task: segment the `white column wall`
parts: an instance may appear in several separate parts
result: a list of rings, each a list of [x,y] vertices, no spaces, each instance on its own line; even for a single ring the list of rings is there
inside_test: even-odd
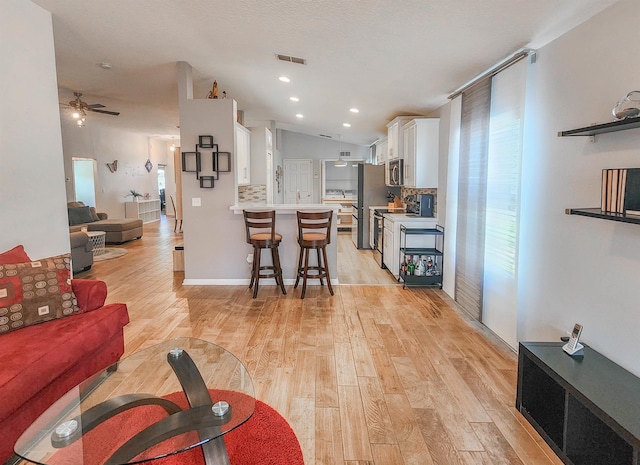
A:
[[[619,98],[638,86],[640,43],[629,39],[628,31],[636,30],[640,19],[640,3],[635,0],[623,0],[541,49],[538,54],[535,87],[533,95],[536,107],[530,115],[534,120],[527,138],[528,148],[523,169],[523,203],[522,218],[527,218],[521,239],[521,281],[529,284],[521,291],[520,340],[556,340],[577,321],[584,325],[583,336],[585,342],[640,376],[640,363],[636,354],[640,351],[640,340],[637,336],[640,320],[638,305],[640,301],[640,226],[566,215],[565,207],[598,207],[600,199],[600,181],[602,168],[639,166],[640,130],[631,130],[598,136],[593,144],[586,138],[561,138],[556,135],[559,131],[612,120],[611,109]]]
[[[0,252],[22,243],[30,257],[34,259],[70,252],[66,201],[53,34],[51,14],[28,0],[3,0],[0,4],[0,96],[0,138],[2,149],[0,156]]]

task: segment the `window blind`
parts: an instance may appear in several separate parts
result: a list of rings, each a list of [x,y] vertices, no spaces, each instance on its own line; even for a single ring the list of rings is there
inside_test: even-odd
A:
[[[456,249],[455,299],[460,307],[478,320],[482,320],[484,254],[485,242],[485,223],[488,149],[491,99],[491,79],[488,78],[478,82],[462,93],[458,185],[458,203]]]

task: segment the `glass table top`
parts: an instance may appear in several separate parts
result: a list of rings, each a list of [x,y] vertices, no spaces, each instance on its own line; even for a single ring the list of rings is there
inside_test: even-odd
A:
[[[65,394],[48,409],[21,435],[15,446],[15,454],[32,462],[45,465],[86,464],[104,463],[111,465],[143,462],[178,453],[214,441],[243,424],[252,416],[255,406],[253,383],[246,369],[235,356],[223,348],[209,342],[192,338],[180,338],[167,341],[131,354],[112,366],[88,379]]]

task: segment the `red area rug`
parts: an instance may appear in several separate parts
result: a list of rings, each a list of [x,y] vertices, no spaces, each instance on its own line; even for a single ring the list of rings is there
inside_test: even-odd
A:
[[[231,465],[304,465],[303,455],[295,434],[285,419],[275,410],[259,400],[255,400],[255,409],[251,419],[223,436],[227,449]],[[158,407],[143,406],[133,409],[115,416],[84,436],[88,439],[83,448],[79,441],[57,452],[50,461],[56,465],[76,465],[80,463],[87,465],[102,465],[106,459],[122,442],[122,437],[129,437],[167,415]],[[205,465],[200,446],[184,452],[149,462],[154,465]],[[230,402],[235,409],[242,409],[247,396],[236,392],[209,390],[213,399],[224,399]],[[188,404],[183,393],[179,392],[165,397],[186,409]]]

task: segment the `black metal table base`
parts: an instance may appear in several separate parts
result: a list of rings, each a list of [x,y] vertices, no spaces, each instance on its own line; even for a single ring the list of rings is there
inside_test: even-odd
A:
[[[170,415],[138,433],[127,441],[106,461],[104,465],[115,465],[124,464],[151,447],[171,438],[195,430],[199,435],[206,465],[230,465],[226,448],[222,435],[221,427],[231,419],[232,407],[224,402],[213,404],[207,387],[197,367],[187,352],[181,349],[173,349],[167,356],[167,360],[178,378],[191,408],[183,410],[176,404],[163,398],[144,394],[133,394],[120,396],[101,403],[89,409],[78,417],[65,422],[56,428],[51,437],[52,445],[57,448],[65,447],[110,418],[122,412],[143,405],[159,405]]]

